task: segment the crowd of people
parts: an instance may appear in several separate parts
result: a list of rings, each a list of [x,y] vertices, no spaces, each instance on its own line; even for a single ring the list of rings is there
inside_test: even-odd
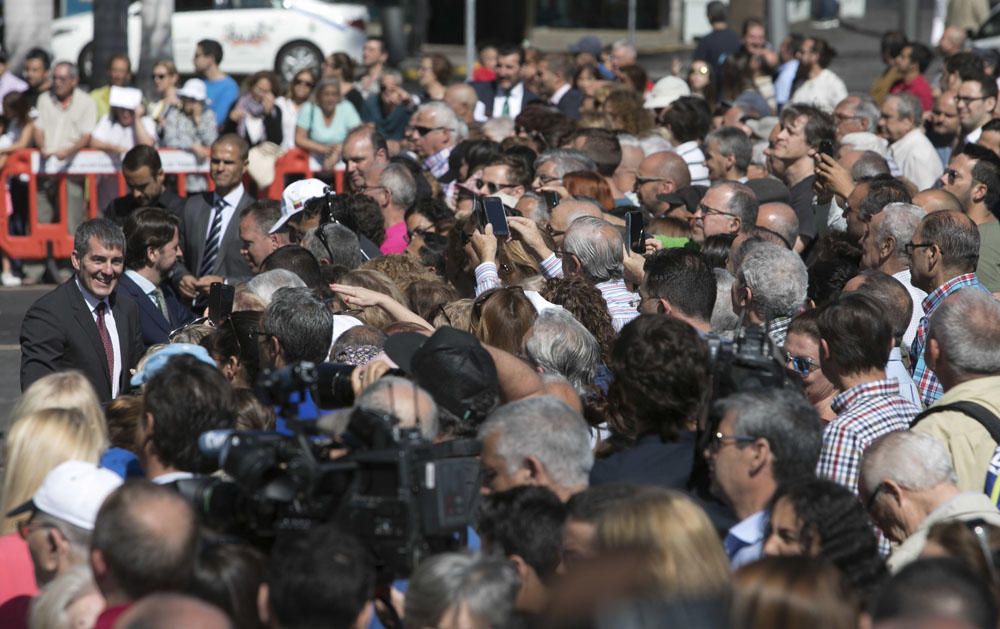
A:
[[[894,32],[882,38],[883,72],[868,94],[850,94],[829,67],[835,52],[823,38],[793,35],[772,46],[759,19],[732,31],[722,3],[710,2],[711,33],[699,42],[688,71],[651,81],[630,45],[583,38],[566,55],[504,46],[484,48],[471,83],[454,82],[448,59],[431,53],[420,60],[419,90],[407,90],[378,39],[367,42],[361,71],[342,53],[296,75],[285,93],[273,73],[256,73],[240,88],[218,69],[222,48],[207,39],[197,47],[198,78],[179,84],[173,63],[157,63],[154,75],[161,100],[147,105],[131,87],[127,58],[112,59],[110,89],[83,94],[71,63],[48,65],[47,56],[29,55],[26,92],[2,98],[9,131],[61,160],[87,145],[119,153],[130,194],[108,201],[103,217],[74,223],[73,277],[35,302],[21,323],[21,394],[5,435],[0,542],[0,627],[487,627],[670,626],[755,628],[998,627],[1000,610],[1000,130],[995,53],[966,50],[964,30],[947,27],[935,52]],[[369,544],[376,522],[324,521],[260,542],[219,530],[185,488],[225,471],[197,444],[206,431],[308,432],[330,458],[350,457],[366,437],[345,429],[357,414],[430,443],[477,442],[480,496],[453,550],[425,556],[386,588],[386,558]],[[262,143],[299,147],[347,170],[343,194],[319,178],[289,182],[280,201],[255,198],[252,171]],[[302,400],[297,421],[255,388],[261,376],[307,362],[345,365],[351,378],[337,389],[345,408],[325,409],[318,391]],[[182,198],[170,187],[155,147],[183,145],[210,162],[205,189]]]

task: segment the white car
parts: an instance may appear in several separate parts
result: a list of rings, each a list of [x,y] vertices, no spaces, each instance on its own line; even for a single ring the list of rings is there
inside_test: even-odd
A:
[[[193,59],[197,42],[203,39],[213,39],[221,43],[224,53],[220,69],[231,74],[247,74],[271,68],[288,81],[298,70],[310,67],[318,69],[324,57],[334,52],[343,51],[360,61],[369,15],[367,6],[317,0],[176,0],[172,26],[173,58],[181,74],[194,74]],[[93,17],[90,12],[53,20],[52,48],[56,60],[74,61],[79,65],[82,78],[91,76],[93,53]],[[133,68],[138,68],[141,40],[141,2],[133,2],[129,7],[128,31],[129,53]]]

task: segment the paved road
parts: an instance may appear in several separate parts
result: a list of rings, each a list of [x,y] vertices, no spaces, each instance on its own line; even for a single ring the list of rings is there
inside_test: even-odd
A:
[[[20,392],[19,366],[20,360],[19,333],[21,322],[26,311],[37,298],[52,288],[52,286],[37,286],[17,288],[0,288],[0,431],[6,432],[9,414]]]

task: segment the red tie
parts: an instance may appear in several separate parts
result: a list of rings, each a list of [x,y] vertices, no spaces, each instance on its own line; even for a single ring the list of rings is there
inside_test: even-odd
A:
[[[105,351],[109,377],[109,380],[114,378],[114,348],[104,318],[107,307],[106,303],[101,301],[95,309],[97,327]]]

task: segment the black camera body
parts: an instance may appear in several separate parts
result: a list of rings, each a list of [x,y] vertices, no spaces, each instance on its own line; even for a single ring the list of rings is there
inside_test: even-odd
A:
[[[467,529],[477,508],[480,484],[479,443],[475,439],[432,443],[422,438],[419,428],[399,428],[393,417],[354,409],[342,439],[308,436],[303,428],[306,424],[286,415],[287,424],[297,432],[294,436],[254,432],[216,431],[204,434],[198,442],[205,456],[214,457],[228,478],[213,476],[179,481],[175,487],[192,502],[207,528],[245,539],[267,549],[277,536],[306,530],[321,523],[332,522],[359,538],[373,554],[381,584],[406,575],[426,556],[465,547]],[[340,365],[302,363],[262,375],[258,386],[267,401],[280,403],[306,386],[320,407],[334,401],[344,405],[351,367]]]
[[[712,401],[717,400],[737,392],[776,388],[796,387],[798,383],[791,378],[787,369],[779,356],[764,326],[749,326],[740,328],[732,341],[713,336],[708,338],[709,358],[713,384]]]

